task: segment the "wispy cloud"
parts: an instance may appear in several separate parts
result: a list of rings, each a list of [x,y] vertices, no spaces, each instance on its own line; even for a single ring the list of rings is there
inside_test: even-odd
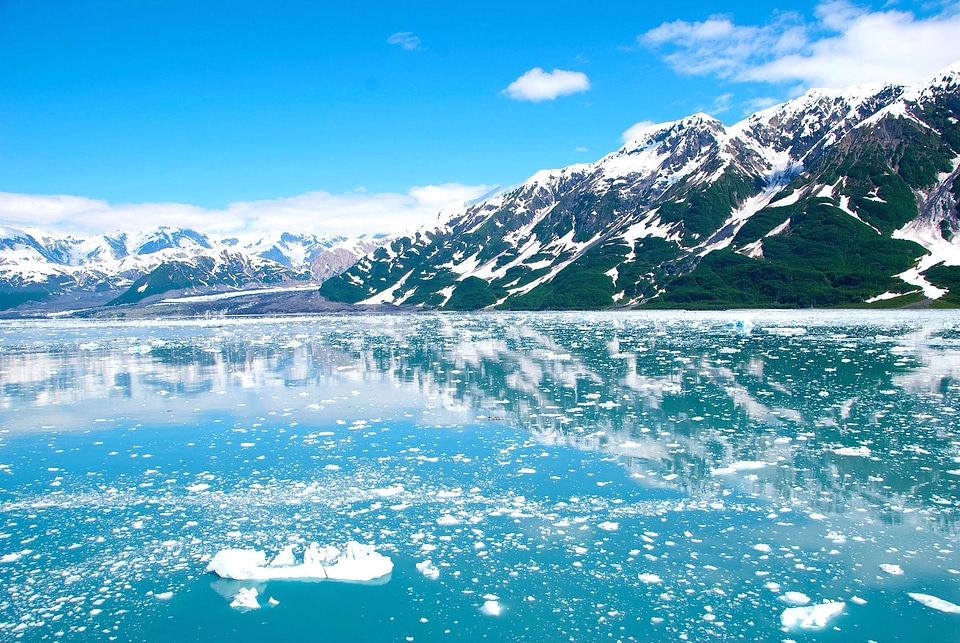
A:
[[[396,45],[407,51],[415,51],[421,49],[421,43],[419,37],[412,32],[397,32],[390,35],[386,42],[392,45]]]
[[[133,231],[160,225],[189,228],[205,232],[242,235],[276,231],[309,232],[320,235],[337,234],[349,235],[402,232],[411,230],[433,219],[442,208],[473,199],[489,192],[493,186],[484,185],[474,186],[453,184],[412,187],[407,193],[368,193],[362,190],[340,194],[318,191],[304,193],[293,197],[232,203],[221,209],[211,209],[180,203],[113,204],[106,201],[66,195],[34,195],[0,192],[0,224],[15,227],[34,227],[78,234],[88,234],[114,230]]]
[[[653,121],[645,120],[636,123],[622,133],[621,138],[624,143],[628,142],[636,138],[655,124]]]
[[[722,79],[744,82],[789,83],[804,86],[842,87],[858,83],[879,81],[914,82],[960,59],[960,2],[950,1],[936,14],[921,18],[907,11],[891,10],[872,11],[843,0],[831,0],[817,5],[812,23],[793,11],[775,14],[769,23],[762,25],[738,25],[728,16],[715,16],[703,22],[678,21],[666,23],[639,36],[639,43],[661,52],[663,59],[678,72],[694,75],[712,75]]]
[[[590,83],[586,73],[556,69],[546,73],[542,68],[537,67],[528,71],[510,84],[502,93],[514,100],[537,102],[556,99],[561,96],[584,92],[590,89]]]

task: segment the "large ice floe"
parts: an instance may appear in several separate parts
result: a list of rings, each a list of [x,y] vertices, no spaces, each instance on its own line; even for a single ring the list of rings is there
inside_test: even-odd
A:
[[[781,615],[781,622],[784,628],[791,629],[798,629],[817,630],[825,628],[831,620],[843,613],[845,606],[845,602],[828,602],[810,606],[786,608]]]
[[[219,551],[209,562],[206,571],[214,573],[223,578],[237,580],[328,580],[352,582],[385,582],[393,569],[393,563],[390,558],[375,551],[375,546],[349,541],[343,552],[333,546],[321,546],[313,542],[304,551],[302,562],[297,562],[293,545],[289,545],[268,563],[265,552],[249,549],[238,549],[230,548]]]

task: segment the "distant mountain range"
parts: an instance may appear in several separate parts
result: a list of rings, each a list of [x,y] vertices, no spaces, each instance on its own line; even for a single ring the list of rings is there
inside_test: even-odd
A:
[[[413,235],[394,239],[322,285],[320,293],[333,301],[400,304],[443,309],[592,309],[635,306],[681,308],[939,305],[960,305],[960,247],[957,202],[960,191],[960,63],[915,86],[867,85],[840,90],[812,90],[796,100],[762,111],[730,127],[703,113],[647,128],[615,152],[596,162],[536,173],[528,181],[481,202],[448,210]]]
[[[286,232],[245,241],[211,236],[193,230],[162,227],[135,234],[118,233],[89,236],[64,235],[41,231],[0,227],[0,310],[18,307],[41,311],[80,309],[94,306],[151,303],[161,298],[232,290],[316,284],[347,269],[360,256],[377,248],[385,240],[375,237],[347,238],[342,236],[324,237]]]
[[[0,308],[32,313],[98,307],[106,314],[171,300],[195,302],[180,312],[211,309],[292,312],[353,306],[405,306],[448,310],[509,309],[693,308],[960,305],[960,180],[960,63],[916,85],[863,85],[841,90],[812,90],[797,99],[757,113],[729,127],[704,113],[646,128],[624,146],[596,162],[539,172],[525,182],[479,201],[448,208],[414,234],[389,238],[326,238],[286,232],[254,240],[216,238],[191,230],[160,228],[143,233],[79,237],[0,227]],[[252,301],[233,295],[253,291]]]

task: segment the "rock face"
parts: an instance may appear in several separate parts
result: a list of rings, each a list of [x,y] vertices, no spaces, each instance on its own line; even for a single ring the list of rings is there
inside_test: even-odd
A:
[[[523,184],[482,201],[441,212],[437,220],[412,235],[391,240],[321,287],[326,298],[348,303],[405,304],[444,309],[581,309],[632,306],[706,308],[741,306],[831,306],[884,301],[884,305],[904,305],[938,297],[960,304],[960,243],[957,239],[958,164],[960,145],[960,63],[915,86],[873,85],[837,90],[812,90],[798,99],[755,114],[729,128],[704,113],[648,128],[621,148],[596,162],[539,172]]]
[[[302,283],[318,283],[347,269],[361,255],[374,249],[384,241],[380,238],[319,237],[285,232],[244,242],[234,238],[218,238],[187,229],[161,227],[137,234],[116,233],[82,237],[0,227],[0,310],[26,305],[73,308],[107,304],[132,304],[167,293],[190,293]]]

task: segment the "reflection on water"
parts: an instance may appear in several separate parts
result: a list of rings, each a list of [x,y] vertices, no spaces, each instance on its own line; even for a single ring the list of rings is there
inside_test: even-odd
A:
[[[793,572],[827,570],[808,587],[863,594],[887,578],[873,571],[882,560],[923,558],[928,582],[956,572],[960,470],[960,315],[928,311],[884,313],[435,314],[106,324],[65,321],[9,323],[0,333],[0,466],[10,482],[0,492],[8,525],[0,535],[0,554],[22,563],[41,550],[25,530],[40,506],[79,512],[93,524],[136,506],[146,516],[113,530],[124,538],[155,523],[166,530],[147,541],[158,550],[129,560],[145,566],[174,541],[178,550],[163,574],[181,573],[178,589],[190,588],[209,538],[228,543],[218,529],[247,546],[273,544],[274,531],[309,524],[333,537],[352,529],[369,541],[394,544],[396,556],[448,555],[443,565],[465,565],[463,548],[430,532],[429,526],[453,525],[485,562],[488,550],[478,527],[503,519],[496,552],[536,549],[556,566],[548,584],[561,586],[572,559],[591,561],[587,549],[601,545],[589,583],[621,595],[622,608],[562,595],[540,626],[565,638],[675,639],[679,636],[777,637],[779,610],[762,599],[785,583],[751,567],[775,558]],[[692,565],[658,552],[658,531],[677,530],[693,563],[712,555],[692,532],[700,527],[726,543],[713,564]],[[51,632],[15,626],[32,594],[22,572],[0,563],[17,601],[0,604],[0,632]],[[739,596],[725,577],[704,592],[732,612],[725,619],[705,618],[700,594],[690,589],[734,564],[747,568]],[[761,536],[808,550],[806,568],[791,545],[778,556],[750,549]],[[844,529],[875,548],[841,561]],[[465,573],[458,595],[470,597],[496,568]],[[610,563],[619,521],[641,521],[623,536],[624,561]],[[224,487],[206,504],[182,486],[200,481]],[[426,431],[440,426],[476,429],[452,438]],[[400,490],[392,515],[384,513],[383,489]],[[141,469],[109,464],[118,453],[145,462]],[[827,520],[824,535],[806,536],[801,523]],[[547,573],[549,564],[527,562],[510,573]],[[641,597],[651,615],[623,620]],[[103,445],[99,459],[74,461],[93,445]],[[511,525],[530,518],[541,526],[513,534]],[[153,625],[142,637],[160,639],[171,633]],[[107,560],[92,575],[121,573]],[[528,484],[549,460],[552,475]],[[673,589],[650,570],[680,578]],[[601,468],[608,461],[620,466],[620,480]],[[927,634],[950,631],[952,622],[938,622]],[[32,626],[54,617],[30,612]],[[193,526],[202,531],[191,540],[179,533]],[[473,629],[460,635],[497,635],[493,630]],[[499,636],[524,636],[521,630],[502,629]],[[453,620],[463,628],[476,610]],[[71,480],[61,459],[80,472]],[[303,502],[322,512],[309,519]],[[95,631],[75,623],[70,634]],[[874,636],[893,626],[879,620]],[[601,532],[577,533],[596,522]],[[649,569],[625,571],[639,560]],[[862,570],[848,578],[843,564]],[[58,522],[46,535],[69,529]],[[255,524],[255,541],[242,540]],[[594,625],[570,625],[588,616]],[[769,611],[773,621],[755,625]]]
[[[639,315],[441,315],[344,317],[268,322],[194,322],[107,326],[101,324],[21,323],[5,329],[0,346],[4,430],[89,429],[109,416],[161,415],[176,406],[199,415],[224,406],[236,413],[236,391],[259,391],[289,401],[300,393],[374,382],[394,407],[404,407],[412,394],[469,417],[479,414],[523,428],[545,444],[564,444],[616,454],[645,484],[673,486],[697,497],[709,497],[729,482],[726,472],[754,463],[744,484],[765,497],[803,498],[821,511],[870,510],[898,522],[915,512],[934,518],[939,527],[955,532],[960,460],[956,421],[960,400],[960,320],[950,314],[844,314],[770,314],[751,320],[743,315],[671,314]]]

